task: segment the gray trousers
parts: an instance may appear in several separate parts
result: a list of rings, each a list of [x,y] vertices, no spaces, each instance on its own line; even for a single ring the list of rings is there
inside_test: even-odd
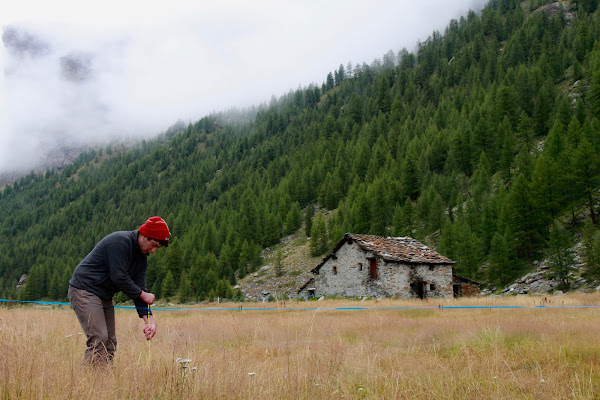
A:
[[[84,290],[79,289],[69,286],[68,295],[69,299],[84,332],[87,337],[86,345],[87,345],[83,360],[84,364],[110,364],[114,356],[117,344],[114,307],[112,301],[104,301],[94,294]]]

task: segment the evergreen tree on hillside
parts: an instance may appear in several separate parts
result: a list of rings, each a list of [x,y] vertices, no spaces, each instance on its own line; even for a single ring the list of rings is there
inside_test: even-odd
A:
[[[173,274],[170,270],[166,276],[163,282],[162,283],[161,289],[162,295],[163,298],[168,301],[172,296],[174,296],[176,289],[176,284],[174,279]]]
[[[318,213],[316,217],[313,225],[311,230],[310,247],[310,251],[312,256],[319,256],[324,254],[331,249],[329,249],[329,237],[324,217],[322,213]]]
[[[571,243],[568,233],[564,230],[558,227],[553,229],[550,235],[550,247],[549,264],[550,270],[554,276],[560,279],[561,283],[560,288],[564,290],[570,288],[570,275],[571,269],[575,262],[574,254],[570,247]]]

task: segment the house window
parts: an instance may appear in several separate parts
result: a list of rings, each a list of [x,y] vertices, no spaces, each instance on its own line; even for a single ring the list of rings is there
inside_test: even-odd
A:
[[[434,266],[432,265],[429,266],[429,271],[433,271],[434,270]]]
[[[370,260],[369,258],[369,273],[371,278],[376,279],[378,276],[377,265],[377,261],[375,258],[371,258]]]
[[[432,291],[436,290],[436,285],[432,283],[431,285],[430,283],[430,291]]]
[[[362,271],[363,267],[362,263],[358,263],[358,270],[361,271]]]
[[[333,275],[337,275],[337,266],[334,266],[332,267]]]

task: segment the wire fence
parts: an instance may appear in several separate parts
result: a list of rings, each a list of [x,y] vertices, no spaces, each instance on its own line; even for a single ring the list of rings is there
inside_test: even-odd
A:
[[[180,312],[185,311],[189,312],[194,311],[270,311],[293,310],[360,310],[421,310],[425,309],[450,310],[477,309],[557,309],[580,308],[600,308],[600,305],[495,305],[473,306],[396,306],[352,307],[305,307],[289,306],[289,302],[281,301],[277,301],[278,306],[274,307],[244,307],[245,302],[236,302],[237,307],[200,307],[202,306],[218,304],[229,304],[234,302],[234,300],[224,299],[219,299],[219,302],[206,302],[182,304],[180,306],[166,307],[151,306],[151,311],[175,311]],[[6,299],[0,299],[0,303],[10,303],[21,304],[42,305],[51,307],[56,306],[70,306],[69,302],[35,301],[14,300]],[[118,309],[139,309],[134,306],[130,306],[114,305]],[[198,305],[199,307],[191,308],[192,305]]]

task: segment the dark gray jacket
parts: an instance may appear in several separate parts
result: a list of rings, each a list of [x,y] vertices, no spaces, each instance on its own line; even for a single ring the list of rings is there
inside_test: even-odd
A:
[[[147,255],[141,253],[138,241],[138,230],[133,231],[120,231],[112,233],[103,238],[75,269],[69,283],[73,287],[91,292],[104,301],[110,301],[117,292],[121,291],[133,300],[140,317],[148,314],[148,305],[139,298],[142,290],[146,290]]]

